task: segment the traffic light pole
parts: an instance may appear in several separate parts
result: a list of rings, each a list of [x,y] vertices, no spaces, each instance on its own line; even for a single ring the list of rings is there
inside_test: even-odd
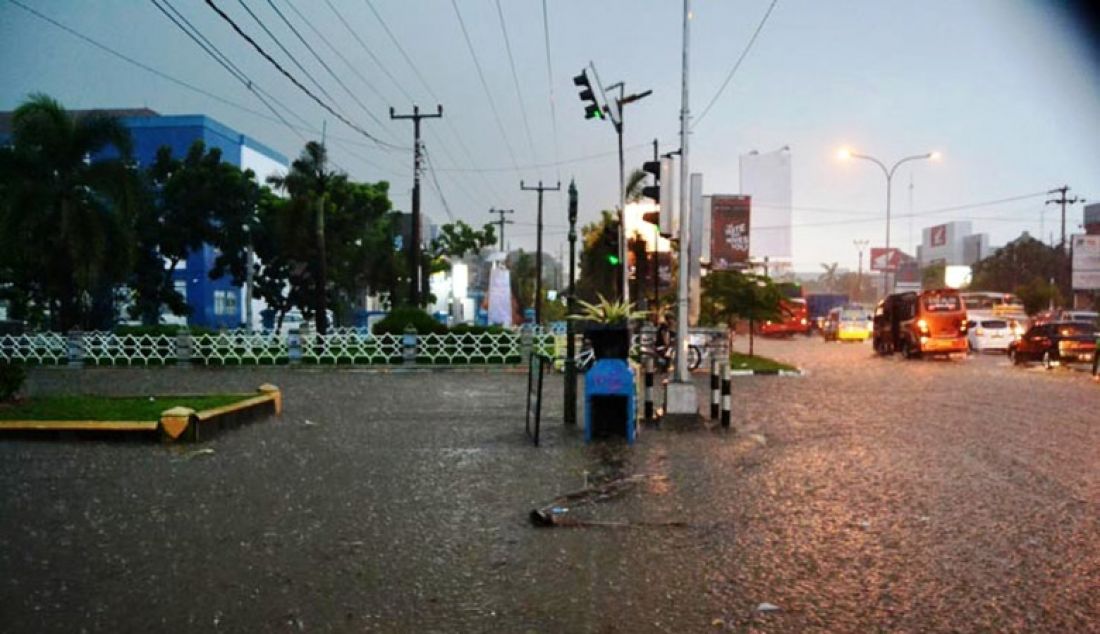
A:
[[[410,288],[409,303],[413,306],[420,306],[420,291],[422,287],[422,273],[420,264],[420,171],[421,156],[420,125],[421,118],[442,118],[442,105],[437,105],[437,114],[420,114],[418,106],[414,105],[413,114],[409,115],[396,115],[393,107],[390,108],[390,115],[392,120],[408,119],[412,120],[414,125],[414,186],[412,194],[411,229],[411,243],[409,247],[409,260]]]
[[[535,326],[541,325],[541,309],[542,299],[541,295],[542,275],[542,243],[543,221],[543,192],[548,191],[560,191],[560,182],[554,187],[545,187],[540,179],[538,187],[526,187],[521,179],[521,191],[537,191],[538,195],[537,216],[537,232],[535,288]]]
[[[571,319],[566,319],[566,333],[567,337],[565,367],[565,381],[564,396],[565,404],[564,423],[576,425],[577,380],[576,371],[574,331],[575,320]],[[568,211],[569,227],[568,239],[569,243],[569,288],[567,302],[568,315],[574,315],[576,310],[575,263],[576,226],[578,197],[575,184],[572,180],[568,189],[569,201]]]

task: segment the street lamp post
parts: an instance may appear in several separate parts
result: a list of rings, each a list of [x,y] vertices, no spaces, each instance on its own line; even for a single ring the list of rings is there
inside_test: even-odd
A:
[[[936,160],[940,156],[938,152],[932,152],[904,157],[896,162],[889,168],[880,160],[872,156],[856,153],[846,149],[841,149],[838,155],[842,159],[856,158],[871,161],[881,169],[886,179],[886,224],[885,251],[887,259],[886,267],[883,271],[883,295],[889,294],[890,284],[889,268],[890,260],[890,233],[892,178],[899,166],[907,162],[918,160]]]
[[[854,240],[852,244],[857,248],[859,260],[857,278],[857,290],[856,288],[857,301],[862,301],[862,273],[863,255],[864,249],[869,245],[869,240],[863,239],[865,240]]]

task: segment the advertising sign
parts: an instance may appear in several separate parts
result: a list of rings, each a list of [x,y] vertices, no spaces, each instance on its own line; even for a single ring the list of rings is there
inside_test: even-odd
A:
[[[939,225],[931,227],[930,230],[929,242],[932,247],[941,247],[947,245],[947,224],[943,225]]]
[[[1072,287],[1076,290],[1100,290],[1100,235],[1073,235],[1071,239],[1072,249]]]
[[[751,200],[750,196],[734,195],[712,195],[711,200],[711,259],[712,269],[717,271],[741,268],[748,263],[750,244],[750,220]]]
[[[872,247],[870,251],[870,269],[874,271],[896,271],[900,260],[900,251],[896,248],[890,248]]]

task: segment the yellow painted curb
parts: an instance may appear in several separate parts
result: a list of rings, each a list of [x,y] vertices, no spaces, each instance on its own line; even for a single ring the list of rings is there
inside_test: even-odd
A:
[[[101,421],[79,420],[16,420],[12,421],[0,421],[0,430],[101,430],[124,431],[155,431],[159,423],[155,421]]]
[[[191,422],[191,418],[195,415],[195,410],[184,407],[176,407],[162,412],[160,423],[161,428],[170,439],[177,439],[185,431]]]

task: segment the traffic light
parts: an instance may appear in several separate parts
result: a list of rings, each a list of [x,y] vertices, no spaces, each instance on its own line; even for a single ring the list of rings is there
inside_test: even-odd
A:
[[[574,84],[582,89],[579,96],[582,101],[590,101],[591,103],[586,105],[585,110],[585,118],[590,119],[594,118],[603,119],[604,115],[603,111],[599,105],[586,70],[582,70],[581,74],[574,77]]]
[[[617,266],[621,264],[621,260],[619,256],[619,242],[618,223],[612,224],[605,224],[602,235],[601,240],[605,253],[605,261],[612,266]]]
[[[643,187],[642,192],[643,196],[653,199],[656,204],[660,202],[661,161],[648,161],[643,164],[643,171],[654,176],[654,181],[653,185]]]

